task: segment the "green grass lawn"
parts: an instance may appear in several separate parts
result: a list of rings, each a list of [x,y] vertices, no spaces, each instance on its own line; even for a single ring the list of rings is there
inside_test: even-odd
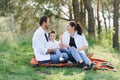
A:
[[[113,51],[110,49],[104,47],[98,46],[96,44],[96,46],[90,50],[94,52],[94,57],[97,58],[104,59],[108,61],[114,65],[116,67],[117,71],[117,72],[110,71],[106,71],[100,70],[94,71],[92,70],[84,71],[79,68],[74,67],[65,67],[61,68],[49,67],[45,68],[45,67],[32,68],[29,64],[29,62],[34,55],[32,51],[26,50],[29,49],[24,47],[24,50],[20,49],[16,50],[17,49],[13,49],[6,51],[0,51],[0,80],[120,80],[120,54],[117,52]]]

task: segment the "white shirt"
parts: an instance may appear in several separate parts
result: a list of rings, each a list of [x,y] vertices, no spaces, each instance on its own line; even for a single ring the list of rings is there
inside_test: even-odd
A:
[[[46,54],[48,49],[47,48],[46,44],[47,46],[47,41],[45,37],[45,33],[46,33],[48,32],[44,31],[40,26],[35,32],[32,39],[32,45],[37,62],[38,61],[50,60],[50,54]],[[48,35],[48,34],[47,33],[47,35]]]
[[[47,48],[50,49],[54,49],[59,47],[59,42],[55,40],[56,41],[48,41]]]
[[[73,38],[74,36],[75,43],[77,48],[80,48],[84,46],[88,46],[88,43],[83,33],[82,35],[77,34],[77,32],[75,32]],[[62,40],[63,44],[68,45],[69,45],[70,39],[70,33],[68,32],[64,32],[62,38]],[[78,51],[81,53],[85,53],[85,51],[83,50]]]

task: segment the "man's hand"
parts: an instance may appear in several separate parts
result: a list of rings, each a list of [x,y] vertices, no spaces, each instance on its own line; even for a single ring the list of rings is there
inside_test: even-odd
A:
[[[50,54],[56,49],[48,49],[46,54]]]

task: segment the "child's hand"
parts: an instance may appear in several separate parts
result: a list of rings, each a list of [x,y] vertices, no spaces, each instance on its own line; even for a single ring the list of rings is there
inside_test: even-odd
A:
[[[63,48],[63,46],[59,46],[58,48],[59,50]]]
[[[68,45],[64,45],[65,48],[70,48],[70,46]]]

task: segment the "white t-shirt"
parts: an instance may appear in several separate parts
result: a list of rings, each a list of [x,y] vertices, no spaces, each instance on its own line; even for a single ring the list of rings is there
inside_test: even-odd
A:
[[[52,49],[60,47],[59,46],[59,42],[55,40],[56,41],[48,41],[47,46],[48,49]]]

